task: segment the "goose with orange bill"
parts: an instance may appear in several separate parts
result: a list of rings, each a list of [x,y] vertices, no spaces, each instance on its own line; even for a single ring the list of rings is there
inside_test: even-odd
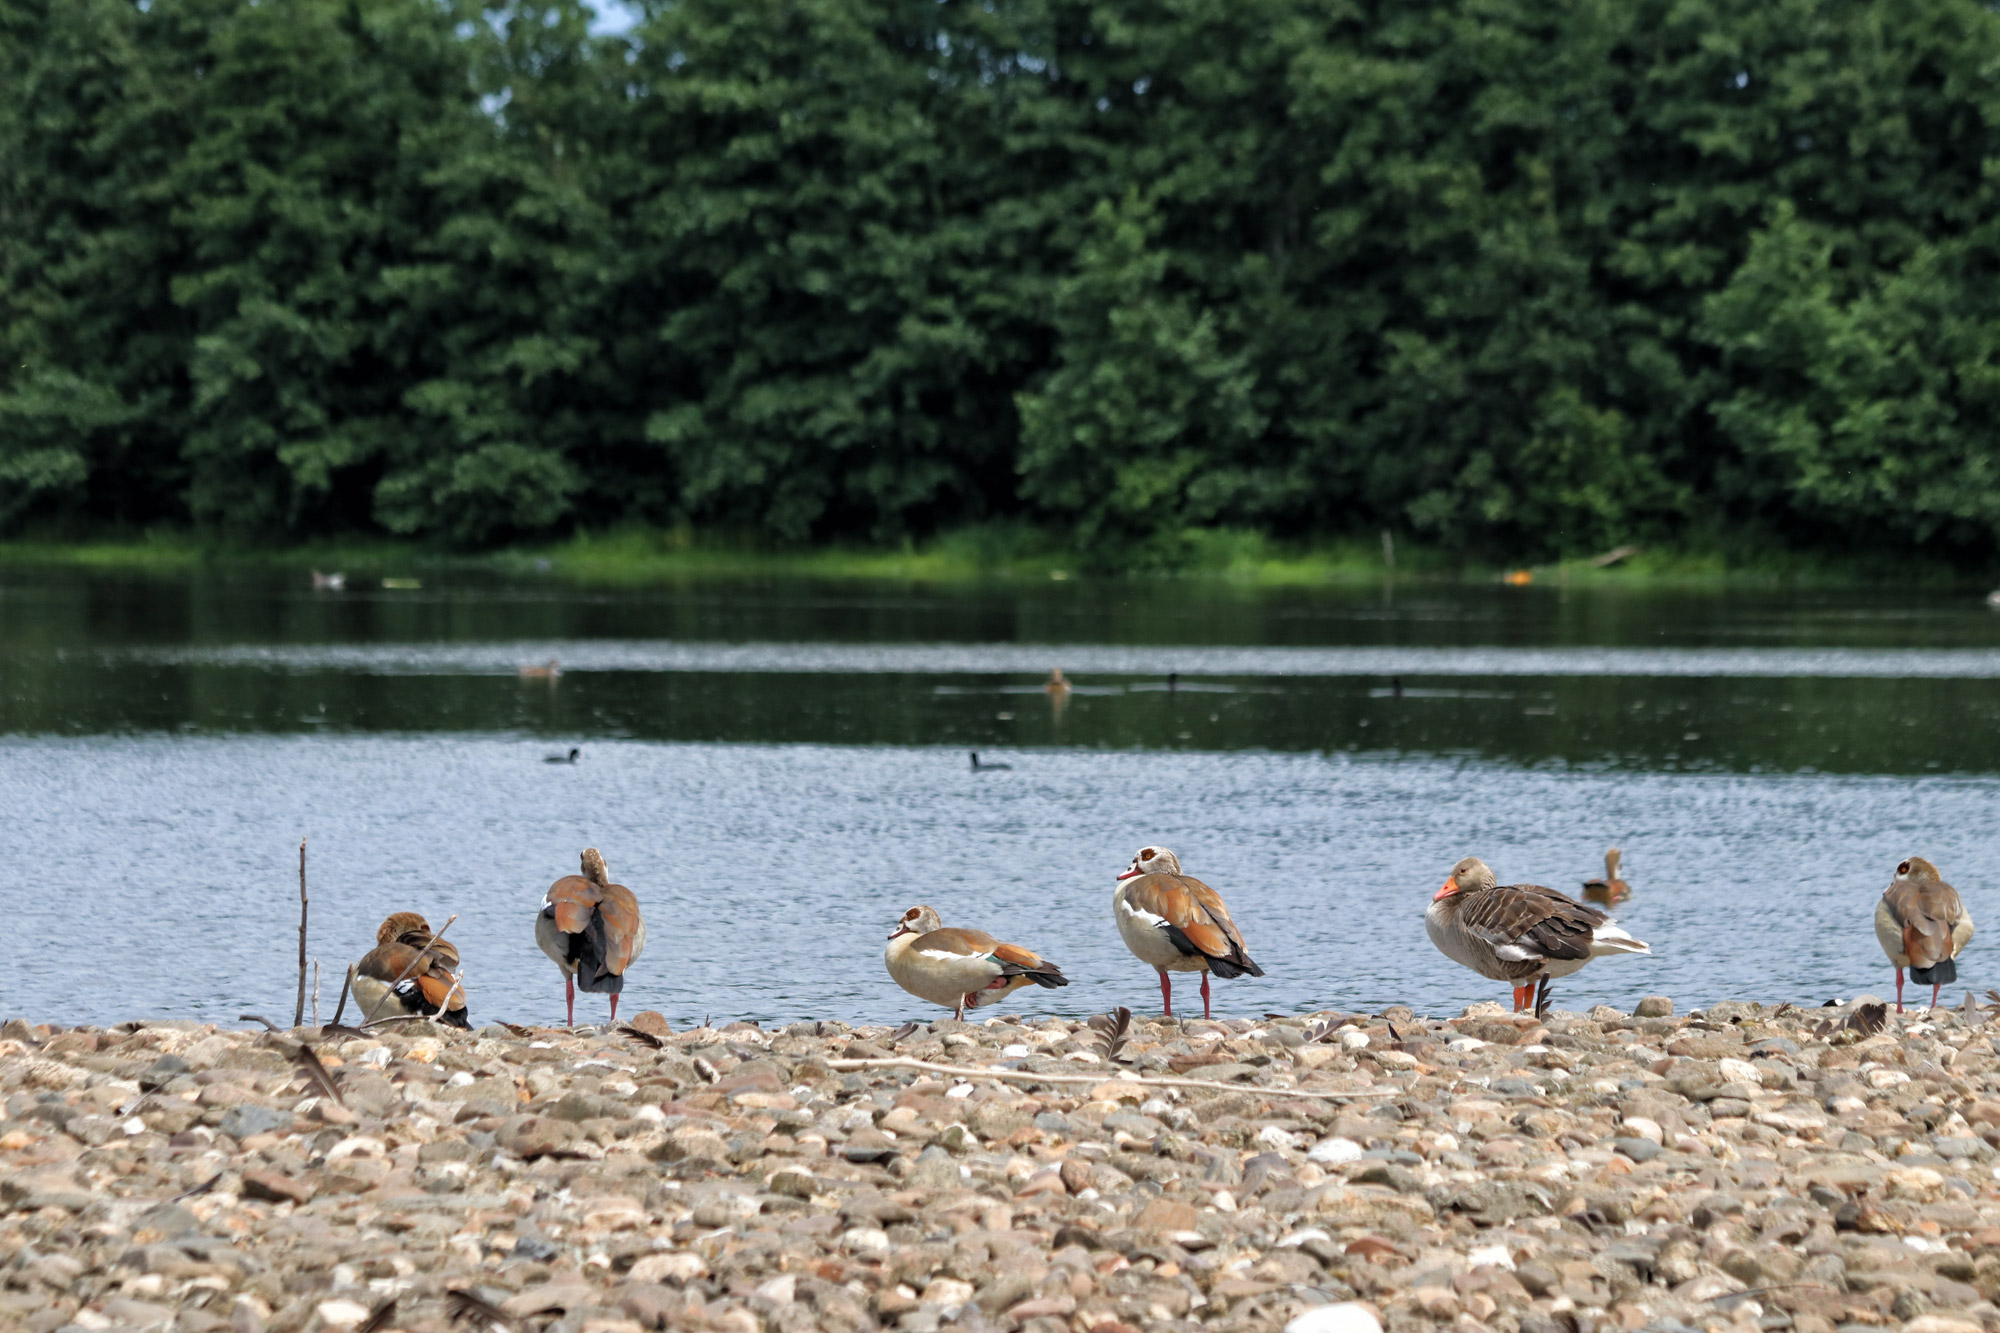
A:
[[[1615,925],[1605,912],[1547,887],[1531,884],[1497,885],[1493,871],[1476,856],[1460,860],[1434,897],[1425,915],[1427,932],[1435,946],[1448,957],[1490,979],[1510,982],[1514,990],[1514,1012],[1545,1014],[1553,979],[1577,972],[1594,958],[1617,954],[1650,954],[1650,948]]]

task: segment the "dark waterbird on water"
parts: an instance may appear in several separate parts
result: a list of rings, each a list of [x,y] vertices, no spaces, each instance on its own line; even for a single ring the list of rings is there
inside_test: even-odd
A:
[[[573,747],[568,751],[566,756],[562,755],[551,755],[545,756],[543,762],[550,764],[576,764],[581,751]]]
[[[1003,762],[982,762],[978,752],[970,752],[970,766],[972,771],[1011,771],[1011,764]]]

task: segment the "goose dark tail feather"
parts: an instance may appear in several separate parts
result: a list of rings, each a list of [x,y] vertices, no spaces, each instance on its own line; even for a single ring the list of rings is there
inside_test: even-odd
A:
[[[603,915],[594,911],[584,931],[567,935],[569,960],[576,965],[576,986],[587,993],[611,994],[623,993],[623,975],[609,973],[605,967],[608,951]]]
[[[1911,980],[1919,984],[1934,985],[1951,984],[1957,980],[1955,960],[1947,958],[1928,968],[1910,968],[1909,975]]]

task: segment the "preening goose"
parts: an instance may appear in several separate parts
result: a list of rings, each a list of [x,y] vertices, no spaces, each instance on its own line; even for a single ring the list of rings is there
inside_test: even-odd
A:
[[[1936,867],[1925,858],[1913,857],[1899,863],[1894,878],[1877,905],[1874,918],[1877,937],[1895,969],[1898,1013],[1903,1012],[1902,996],[1906,966],[1912,981],[1933,986],[1932,1007],[1936,1006],[1940,986],[1957,980],[1955,959],[1974,935],[1974,924],[1955,887],[1943,881]]]
[[[643,953],[647,932],[635,896],[627,887],[610,882],[603,859],[595,847],[581,853],[582,874],[560,878],[549,888],[535,926],[537,943],[565,974],[567,1023],[574,1026],[574,994],[579,985],[585,992],[610,994],[610,1018],[613,1023],[627,968]]]
[[[1457,863],[1426,911],[1426,929],[1434,945],[1448,957],[1486,977],[1514,984],[1514,1012],[1545,1013],[1553,978],[1574,973],[1596,957],[1619,953],[1650,954],[1650,948],[1613,924],[1606,913],[1549,888],[1530,884],[1497,886],[1493,872],[1480,858],[1468,857]]]
[[[400,912],[389,915],[377,930],[377,946],[358,962],[351,989],[365,1019],[378,1019],[387,1015],[426,1013],[451,1026],[470,1028],[466,996],[458,973],[460,958],[454,944],[433,938],[426,919],[415,912]]]
[[[1631,897],[1631,888],[1618,874],[1623,853],[1615,845],[1605,852],[1605,873],[1603,877],[1585,881],[1583,885],[1583,895],[1586,900],[1614,907]]]
[[[1183,874],[1175,853],[1160,846],[1143,847],[1119,878],[1113,898],[1114,916],[1122,938],[1134,955],[1159,972],[1165,1015],[1172,1017],[1170,971],[1194,971],[1202,974],[1200,988],[1206,1018],[1211,1016],[1209,973],[1228,979],[1245,975],[1263,977],[1263,970],[1248,956],[1245,943],[1219,894],[1203,882]]]
[[[963,1019],[965,1009],[992,1005],[1016,989],[1031,983],[1050,989],[1070,984],[1057,965],[1020,946],[1002,943],[981,931],[942,927],[938,913],[928,905],[908,908],[889,935],[884,957],[890,975],[904,989],[917,997],[954,1009],[954,1017]]]

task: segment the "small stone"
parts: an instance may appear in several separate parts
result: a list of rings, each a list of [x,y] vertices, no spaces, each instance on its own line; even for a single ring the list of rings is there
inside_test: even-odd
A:
[[[1672,1016],[1674,1009],[1673,1001],[1669,997],[1656,995],[1642,998],[1634,1008],[1633,1015],[1640,1018],[1664,1018]]]
[[[1360,1143],[1344,1137],[1331,1137],[1320,1141],[1307,1154],[1308,1160],[1323,1165],[1334,1165],[1360,1160],[1366,1151]]]
[[[627,1275],[632,1282],[652,1284],[670,1282],[678,1285],[704,1278],[709,1271],[706,1263],[699,1254],[688,1251],[680,1251],[646,1255],[635,1262]]]
[[[223,1113],[216,1126],[219,1132],[239,1141],[260,1133],[274,1133],[291,1128],[294,1118],[290,1113],[255,1104],[232,1106]]]
[[[1381,1325],[1375,1314],[1366,1306],[1352,1302],[1316,1306],[1285,1324],[1284,1333],[1382,1333]]]
[[[640,1032],[653,1037],[663,1039],[672,1035],[672,1030],[666,1018],[659,1011],[645,1010],[633,1016],[627,1025]]]
[[[308,1203],[315,1195],[311,1185],[274,1171],[251,1168],[242,1171],[242,1192],[245,1197],[276,1202]]]
[[[336,1298],[319,1303],[315,1309],[322,1326],[330,1328],[351,1328],[360,1324],[368,1318],[371,1312],[367,1306],[346,1298]]]
[[[916,1161],[904,1183],[907,1188],[939,1190],[959,1187],[962,1181],[961,1170],[956,1161],[943,1148],[932,1146],[926,1148]]]
[[[1661,1144],[1650,1139],[1634,1137],[1622,1137],[1612,1140],[1612,1147],[1635,1163],[1644,1163],[1658,1156],[1662,1150]]]

